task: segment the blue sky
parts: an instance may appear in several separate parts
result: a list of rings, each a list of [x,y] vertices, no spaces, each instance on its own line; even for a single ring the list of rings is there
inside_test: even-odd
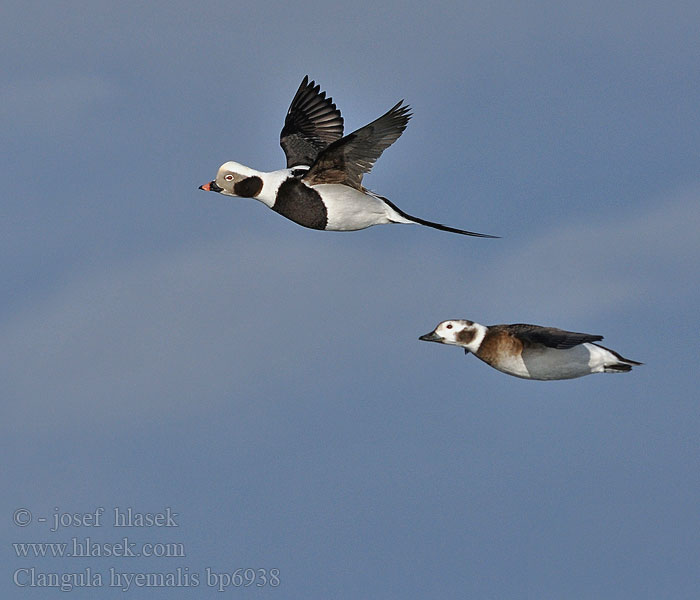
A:
[[[699,394],[700,166],[698,5],[694,2],[489,3],[274,3],[9,2],[1,19],[0,121],[5,142],[0,257],[5,293],[0,298],[4,543],[3,598],[22,598],[50,593],[12,583],[17,568],[56,573],[100,572],[167,573],[185,567],[202,578],[197,588],[109,587],[73,589],[71,598],[205,598],[223,595],[207,585],[205,570],[280,569],[280,586],[223,592],[286,598],[695,598],[700,584]],[[502,237],[499,241],[468,238],[418,227],[386,225],[351,234],[301,229],[252,200],[225,198],[197,190],[228,159],[268,171],[285,165],[278,137],[289,102],[305,73],[320,83],[344,113],[346,132],[363,126],[403,97],[415,110],[408,128],[364,182],[412,215]],[[422,343],[416,338],[449,317],[486,323],[528,322],[605,335],[605,344],[645,365],[626,375],[600,375],[564,382],[531,382],[505,376],[453,348]],[[118,541],[126,534],[110,525],[50,530],[35,519],[59,513],[89,513],[98,508],[178,512],[178,529],[129,529],[130,542],[180,542],[187,556],[176,558],[20,558],[12,542]],[[35,516],[26,528],[13,525],[12,513],[24,507]]]

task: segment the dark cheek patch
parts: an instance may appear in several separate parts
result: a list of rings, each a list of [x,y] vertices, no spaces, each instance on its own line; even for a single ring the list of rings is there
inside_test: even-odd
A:
[[[464,329],[455,335],[457,341],[462,344],[469,344],[474,338],[477,333],[473,330]]]
[[[257,176],[250,176],[235,183],[233,190],[236,195],[240,197],[254,197],[262,191],[263,184],[262,179]]]

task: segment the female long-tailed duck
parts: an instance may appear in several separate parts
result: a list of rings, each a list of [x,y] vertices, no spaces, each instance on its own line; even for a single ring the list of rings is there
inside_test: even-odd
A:
[[[363,187],[362,176],[369,172],[378,158],[403,132],[411,115],[409,107],[400,102],[373,122],[343,137],[343,118],[330,97],[305,76],[290,105],[279,140],[287,159],[287,169],[270,172],[260,172],[232,161],[224,163],[219,169],[215,179],[199,188],[230,196],[255,198],[273,210],[302,226],[318,230],[353,231],[380,224],[397,223],[419,224],[445,231],[479,237],[498,237],[454,228],[409,215],[388,200]]]
[[[631,371],[632,367],[643,364],[623,357],[616,352],[594,342],[602,340],[603,336],[565,331],[557,328],[525,324],[506,324],[487,326],[468,320],[448,320],[442,322],[431,332],[420,337],[420,340],[459,346],[472,353],[494,368],[507,374],[526,379],[547,380],[570,379],[596,373],[618,373]]]

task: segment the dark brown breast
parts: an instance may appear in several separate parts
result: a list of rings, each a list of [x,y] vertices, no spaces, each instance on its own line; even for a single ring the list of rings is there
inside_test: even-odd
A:
[[[518,355],[522,352],[524,345],[522,341],[512,336],[503,328],[499,326],[493,326],[488,328],[487,332],[476,354],[481,359],[490,364],[496,364],[502,356],[509,356]]]

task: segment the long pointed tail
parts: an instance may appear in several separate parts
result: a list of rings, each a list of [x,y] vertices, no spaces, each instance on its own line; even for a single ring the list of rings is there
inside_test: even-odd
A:
[[[478,233],[459,229],[433,222],[428,221],[408,214],[403,211],[390,201],[384,197],[379,197],[401,216],[411,222],[440,230],[464,235],[485,238],[499,239],[500,236]]]
[[[432,222],[416,217],[404,213],[403,216],[419,224],[440,230],[459,234],[477,237],[486,238],[499,239],[499,236],[468,231],[455,228],[441,224]]]
[[[606,350],[613,355],[617,362],[607,362],[604,366],[604,372],[611,373],[627,372],[631,371],[633,366],[642,366],[644,363],[625,358],[615,351],[596,343],[594,345]]]

